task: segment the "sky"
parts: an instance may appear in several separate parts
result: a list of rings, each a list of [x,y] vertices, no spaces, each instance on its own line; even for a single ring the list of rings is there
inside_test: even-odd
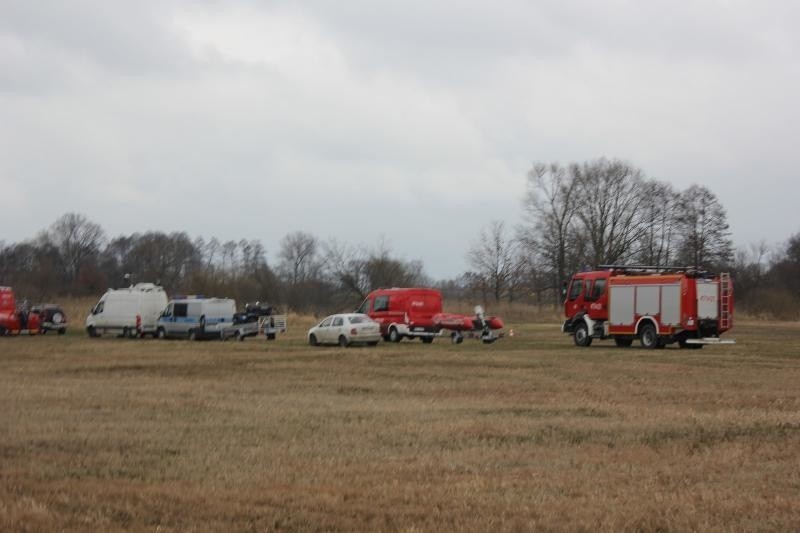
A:
[[[0,0],[0,241],[16,242],[31,238],[66,212],[79,212],[101,225],[111,237],[150,230],[187,232],[191,237],[262,240],[274,264],[282,236],[297,230],[365,246],[384,242],[401,259],[422,261],[433,279],[453,278],[468,269],[466,253],[483,228],[498,219],[511,229],[521,222],[527,174],[534,162],[581,162],[601,157],[622,159],[681,190],[696,182],[713,190],[727,210],[734,242],[741,247],[763,240],[777,245],[800,230],[797,152],[800,148],[800,31],[800,3],[793,1],[700,0],[691,2],[618,0],[473,2],[469,1],[214,1]]]

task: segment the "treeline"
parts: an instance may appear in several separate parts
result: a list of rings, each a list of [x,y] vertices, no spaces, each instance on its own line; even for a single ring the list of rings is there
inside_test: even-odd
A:
[[[329,241],[324,243],[314,236],[303,232],[293,232],[282,238],[275,265],[269,265],[263,244],[255,240],[221,241],[215,239],[191,238],[184,232],[165,233],[159,232],[136,233],[109,239],[101,227],[80,214],[69,213],[62,216],[33,240],[10,245],[0,244],[0,284],[13,285],[19,294],[33,300],[67,296],[99,296],[108,288],[124,287],[139,281],[155,282],[163,285],[169,294],[201,294],[233,297],[242,302],[260,300],[300,312],[322,313],[330,310],[356,306],[373,287],[387,286],[431,285],[420,261],[408,261],[395,257],[383,242],[374,247]]]
[[[159,281],[170,294],[195,293],[233,297],[240,301],[262,300],[293,311],[318,313],[355,307],[372,288],[421,285],[440,287],[448,298],[491,304],[501,301],[533,303],[545,307],[559,304],[562,284],[576,271],[604,264],[643,264],[657,266],[689,266],[733,273],[738,309],[780,318],[797,317],[800,310],[800,232],[783,245],[772,247],[763,242],[736,250],[731,238],[726,211],[712,190],[697,184],[679,192],[670,184],[647,178],[641,170],[624,161],[599,159],[575,164],[534,164],[528,175],[527,192],[521,200],[525,222],[514,228],[499,220],[489,223],[465,252],[470,270],[453,279],[433,281],[426,276],[422,261],[398,258],[384,242],[372,246],[321,240],[310,233],[292,232],[283,237],[271,263],[261,242],[253,240],[225,241],[190,237],[184,232],[149,232],[108,238],[103,228],[80,214],[66,213],[31,241],[0,245],[0,284],[13,285],[21,295],[37,300],[67,296],[97,296],[110,287],[126,286],[137,281]]]

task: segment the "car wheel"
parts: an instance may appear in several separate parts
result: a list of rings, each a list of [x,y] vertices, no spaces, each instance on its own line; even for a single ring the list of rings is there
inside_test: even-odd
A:
[[[309,345],[313,346],[317,346],[318,345],[318,341],[316,336],[313,334],[312,333],[309,337]]]
[[[339,346],[344,348],[348,347],[349,343],[347,339],[344,335],[340,335],[338,342]]]
[[[399,343],[402,338],[402,337],[397,329],[398,328],[392,327],[389,332],[389,340],[390,342]]]
[[[92,326],[91,326],[87,328],[87,333],[90,338],[94,338],[98,337],[98,335],[95,328]]]

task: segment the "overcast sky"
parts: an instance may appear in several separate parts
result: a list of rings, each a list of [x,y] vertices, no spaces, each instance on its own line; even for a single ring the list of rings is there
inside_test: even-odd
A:
[[[275,263],[280,237],[294,230],[370,245],[384,238],[398,257],[422,260],[433,278],[454,277],[468,268],[464,254],[481,229],[497,218],[512,227],[520,221],[526,174],[534,161],[569,163],[603,156],[627,160],[652,177],[684,188],[695,182],[713,189],[727,209],[735,244],[779,243],[800,230],[798,155],[800,148],[800,1],[507,1],[501,2],[435,1],[186,2],[167,0],[133,2],[0,0],[0,240],[14,242],[29,238],[67,211],[83,213],[113,236],[151,230],[186,231],[192,236],[261,239]]]

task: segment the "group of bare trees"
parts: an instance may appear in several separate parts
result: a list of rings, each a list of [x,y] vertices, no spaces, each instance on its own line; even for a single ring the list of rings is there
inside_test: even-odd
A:
[[[714,194],[705,187],[694,185],[683,191],[677,191],[669,184],[647,179],[641,170],[624,161],[602,159],[566,165],[536,163],[528,174],[528,188],[523,203],[526,222],[511,235],[502,222],[492,222],[470,249],[467,257],[473,270],[466,277],[469,285],[498,301],[502,298],[515,299],[524,294],[535,294],[540,299],[545,292],[557,301],[560,287],[574,271],[606,264],[644,264],[658,266],[680,265],[719,268],[731,263],[733,252],[726,212]]]
[[[407,261],[394,257],[384,240],[373,247],[341,243],[334,240],[323,242],[313,235],[302,232],[290,232],[281,241],[274,267],[267,262],[265,247],[257,240],[220,241],[216,239],[191,238],[184,232],[165,233],[159,232],[136,233],[108,239],[102,228],[82,215],[69,213],[62,216],[33,240],[9,245],[0,244],[0,283],[14,286],[19,293],[33,300],[63,296],[99,295],[109,287],[119,287],[142,281],[160,283],[170,293],[218,295],[230,296],[242,301],[262,300],[302,312],[319,312],[357,306],[370,290],[382,286],[431,285],[420,261]]]

